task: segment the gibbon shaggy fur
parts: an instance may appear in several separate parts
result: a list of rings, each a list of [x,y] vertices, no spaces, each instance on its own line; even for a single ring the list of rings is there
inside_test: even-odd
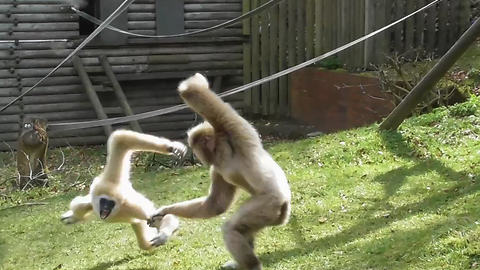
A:
[[[93,213],[106,222],[119,222],[130,223],[136,235],[139,247],[146,250],[164,244],[178,227],[180,222],[174,215],[168,215],[156,228],[152,228],[147,225],[147,220],[155,210],[154,204],[144,196],[134,189],[129,179],[130,175],[130,159],[133,151],[145,151],[154,152],[182,157],[186,152],[186,147],[182,143],[141,133],[124,130],[112,132],[107,143],[107,161],[102,173],[94,179],[90,187],[89,195],[83,196],[78,196],[71,201],[69,210],[60,217],[65,224],[71,224],[86,220]]]
[[[208,80],[199,73],[181,83],[178,88],[179,94],[192,110],[200,114],[206,121],[188,131],[188,142],[194,153],[205,165],[210,166],[211,185],[209,194],[205,197],[177,203],[159,208],[149,221],[149,225],[155,225],[169,214],[187,218],[210,218],[224,213],[229,207],[234,199],[237,188],[243,189],[251,195],[250,199],[242,205],[232,218],[223,225],[223,232],[225,245],[235,261],[226,264],[223,268],[237,268],[253,270],[262,269],[262,265],[254,251],[254,238],[256,233],[268,226],[285,224],[289,220],[291,195],[287,179],[283,171],[280,167],[264,149],[257,131],[228,104],[222,101],[215,93],[210,90]]]

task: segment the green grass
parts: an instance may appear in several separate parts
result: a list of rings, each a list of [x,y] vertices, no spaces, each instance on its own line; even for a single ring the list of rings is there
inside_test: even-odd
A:
[[[290,223],[286,226],[267,229],[258,237],[257,250],[266,269],[469,269],[480,263],[480,101],[475,97],[466,103],[447,108],[436,109],[433,113],[410,119],[396,132],[378,132],[377,125],[300,141],[267,143],[268,150],[284,169],[289,179],[293,195],[293,211]],[[53,172],[51,187],[22,193],[4,193],[0,212],[0,269],[216,269],[230,258],[223,245],[220,226],[239,205],[220,217],[208,220],[182,220],[182,227],[169,244],[150,252],[143,252],[137,247],[132,229],[126,224],[108,224],[97,221],[71,226],[62,225],[58,218],[75,195],[85,194],[91,177],[99,171],[105,157],[101,148],[63,148],[66,158],[62,171]],[[146,170],[143,164],[146,156],[142,155],[134,161],[137,165],[132,176],[134,186],[160,205],[204,195],[210,187],[207,168],[193,167],[177,170],[150,168]],[[11,156],[4,154],[0,159],[6,163],[1,172],[5,175],[14,170]],[[60,161],[60,150],[51,151],[53,165]],[[31,201],[47,203],[44,205],[24,205]],[[87,180],[84,184],[72,185]]]

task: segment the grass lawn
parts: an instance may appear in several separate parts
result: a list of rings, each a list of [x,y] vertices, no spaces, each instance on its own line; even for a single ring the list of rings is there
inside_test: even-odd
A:
[[[436,110],[432,113],[408,120],[398,132],[378,132],[377,125],[299,141],[267,143],[266,147],[286,172],[293,192],[293,208],[292,217],[288,225],[265,230],[258,239],[257,250],[266,269],[467,269],[480,268],[480,102],[476,97],[466,103]],[[128,224],[108,224],[97,221],[70,226],[63,225],[58,218],[67,209],[69,201],[78,194],[85,194],[92,178],[99,170],[105,159],[104,147],[91,148],[67,148],[54,150],[50,152],[52,166],[59,163],[62,151],[66,158],[62,169],[52,172],[51,187],[20,193],[3,193],[0,202],[0,269],[216,269],[230,258],[223,245],[220,226],[232,214],[232,210],[220,217],[208,220],[182,220],[182,227],[169,243],[151,252],[141,251],[137,246],[134,234]],[[208,170],[201,167],[170,169],[145,166],[146,154],[136,156],[132,179],[134,186],[159,205],[206,195],[209,187]],[[12,155],[3,152],[0,157],[2,176],[13,175],[14,165]],[[25,202],[40,202],[45,204],[31,205]]]

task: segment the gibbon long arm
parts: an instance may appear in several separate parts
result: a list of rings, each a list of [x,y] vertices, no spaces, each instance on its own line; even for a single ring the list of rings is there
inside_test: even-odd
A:
[[[190,108],[201,115],[206,121],[210,123],[217,132],[226,132],[231,137],[234,144],[237,140],[234,137],[241,137],[237,139],[243,142],[247,140],[256,144],[260,144],[259,136],[255,129],[231,107],[231,105],[226,103],[212,91],[211,92],[207,78],[198,73],[184,81],[179,85],[178,90],[181,97]]]
[[[235,186],[226,182],[220,174],[213,172],[211,177],[212,181],[209,194],[208,196],[191,200],[170,205],[163,209],[164,211],[177,216],[187,218],[209,218],[217,216],[225,212],[233,202],[236,190]]]
[[[123,179],[128,179],[130,172],[130,157],[133,152],[138,151],[155,152],[168,155],[178,153],[175,153],[176,148],[174,147],[177,143],[164,138],[161,138],[151,135],[125,130],[115,132],[109,137],[107,145],[107,161],[103,174],[104,181],[117,182]]]

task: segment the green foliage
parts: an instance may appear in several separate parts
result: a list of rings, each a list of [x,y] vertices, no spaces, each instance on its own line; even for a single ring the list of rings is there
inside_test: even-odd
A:
[[[474,115],[478,112],[479,101],[478,97],[474,96],[470,99],[470,101],[450,107],[449,110],[450,115],[454,117],[465,117],[469,116]]]
[[[298,141],[285,141],[269,144],[268,150],[284,169],[291,185],[293,196],[291,221],[285,226],[268,229],[260,235],[256,247],[266,269],[446,269],[461,270],[475,268],[480,262],[480,209],[478,205],[480,198],[480,101],[473,97],[466,103],[447,108],[438,108],[431,113],[410,119],[403,124],[398,132],[379,132],[376,125]],[[0,208],[0,269],[216,269],[230,257],[222,244],[221,225],[239,205],[220,217],[208,220],[182,220],[182,227],[171,242],[153,252],[139,251],[131,227],[124,224],[107,224],[97,221],[69,226],[61,224],[59,217],[74,196],[85,193],[93,175],[98,172],[105,159],[103,148],[63,148],[66,158],[64,168],[56,173],[53,186],[35,194],[12,192],[3,195],[16,197],[3,200]],[[209,187],[208,169],[195,166],[181,169],[145,168],[144,156],[140,156],[132,174],[132,181],[135,187],[159,205],[206,195]],[[77,180],[86,179],[85,187],[66,188]],[[4,170],[13,166],[8,157],[0,156],[7,163]],[[53,159],[59,159],[60,150],[51,153]],[[33,201],[45,203],[41,205],[28,205],[24,203]],[[239,202],[247,197],[242,195]]]

